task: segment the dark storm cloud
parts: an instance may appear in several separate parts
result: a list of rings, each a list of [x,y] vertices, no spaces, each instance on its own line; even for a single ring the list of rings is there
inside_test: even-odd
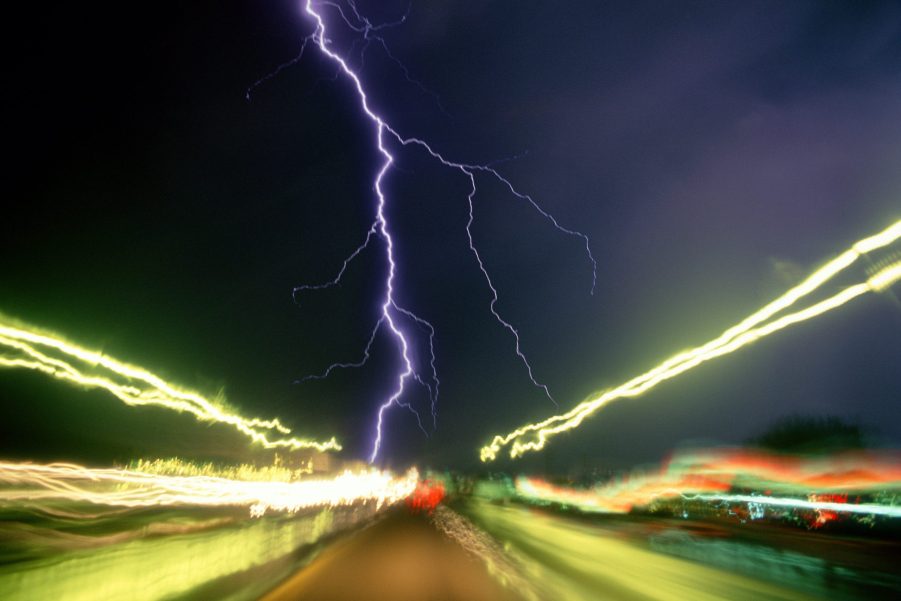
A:
[[[892,4],[872,5],[863,11],[812,4],[645,4],[622,7],[546,9],[528,19],[499,7],[479,19],[495,24],[511,22],[516,32],[497,40],[483,67],[454,82],[470,91],[451,93],[489,103],[499,120],[489,124],[493,148],[528,149],[529,155],[501,169],[572,223],[586,224],[602,263],[597,304],[585,307],[566,265],[579,262],[573,248],[553,252],[555,268],[536,275],[537,258],[515,245],[521,264],[503,263],[519,276],[505,279],[506,306],[526,324],[524,338],[541,369],[553,364],[554,388],[574,400],[596,388],[616,383],[664,355],[713,333],[783,290],[785,285],[768,272],[773,256],[804,264],[803,272],[860,236],[898,217],[901,105],[897,79],[901,15]],[[739,441],[785,412],[833,412],[871,423],[896,423],[897,408],[885,400],[898,390],[891,380],[870,387],[867,376],[842,371],[840,354],[824,357],[814,351],[801,387],[791,374],[770,368],[756,371],[752,354],[745,377],[766,378],[767,389],[753,393],[741,375],[701,393],[706,399],[681,399],[678,390],[663,391],[645,401],[650,409],[615,409],[584,428],[560,454],[586,453],[627,462],[631,456],[653,458],[686,437]],[[520,390],[509,401],[485,397],[484,402],[516,407],[516,419],[498,418],[509,427],[521,423],[521,408],[536,418],[552,412],[539,399]],[[531,281],[537,279],[572,291],[551,307],[537,300]],[[509,230],[510,214],[496,209],[495,215],[480,213],[482,231]],[[878,356],[897,356],[897,345],[889,332],[872,341]],[[533,247],[547,248],[553,233],[526,228],[515,218]],[[898,327],[891,309],[879,304],[870,319]],[[838,331],[826,346],[852,345],[864,337]],[[452,145],[460,138],[484,142],[484,131],[456,131]],[[491,98],[477,97],[475,89],[488,87],[487,77],[494,78]],[[786,354],[777,346],[770,351],[777,361]],[[556,347],[565,353],[542,354]],[[742,413],[738,422],[725,415]]]
[[[500,311],[521,329],[525,351],[565,408],[597,389],[618,383],[680,348],[705,340],[783,290],[787,283],[772,265],[792,265],[791,278],[898,217],[901,188],[901,8],[896,3],[746,2],[619,2],[519,3],[415,2],[405,25],[384,32],[392,51],[425,86],[439,93],[449,117],[375,45],[367,52],[364,79],[373,102],[404,134],[426,136],[451,157],[481,162],[526,153],[499,168],[567,225],[587,231],[600,264],[597,294],[589,297],[590,270],[581,248],[495,184],[481,182],[473,231],[501,293]],[[5,116],[10,146],[19,149],[10,163],[18,217],[4,223],[1,310],[51,328],[205,390],[225,384],[231,400],[257,414],[279,414],[308,433],[338,433],[354,454],[367,449],[374,406],[391,383],[394,347],[382,339],[368,368],[325,383],[294,384],[332,361],[357,359],[377,311],[371,300],[383,262],[377,251],[361,257],[341,289],[291,302],[292,286],[327,279],[364,234],[372,215],[373,134],[348,87],[315,52],[244,97],[245,87],[296,54],[309,28],[296,1],[231,5],[203,1],[172,10],[163,6],[63,8],[48,15],[20,6],[15,19],[30,33],[8,50],[17,91]],[[836,413],[881,426],[885,438],[897,440],[899,383],[890,358],[901,356],[897,306],[875,297],[699,371],[642,399],[610,407],[531,465],[584,461],[616,465],[653,460],[686,439],[743,440],[783,413]],[[468,464],[487,435],[551,413],[554,406],[528,383],[506,332],[489,317],[487,290],[466,245],[466,179],[407,152],[387,181],[400,259],[399,295],[436,324],[442,391],[438,432],[426,440],[406,412],[389,417],[392,459]],[[128,446],[128,415],[120,416],[99,438],[117,453]],[[375,21],[394,21],[407,7],[402,2],[358,4]],[[3,411],[12,413],[29,384],[20,379],[1,390]],[[57,403],[71,402],[71,392],[39,388]],[[349,32],[333,29],[335,41],[350,47]],[[425,409],[426,397],[414,387],[410,400]],[[8,439],[26,447],[31,434]],[[168,435],[166,448],[185,448]]]

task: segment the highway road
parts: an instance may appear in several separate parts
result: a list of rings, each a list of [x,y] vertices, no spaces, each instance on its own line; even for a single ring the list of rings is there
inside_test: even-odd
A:
[[[419,514],[402,505],[377,511],[374,505],[326,509],[289,515],[275,514],[253,519],[238,509],[147,509],[86,514],[76,506],[56,508],[53,516],[9,509],[0,518],[0,600],[155,601],[351,600],[536,601],[599,600],[618,601],[781,601],[815,599],[846,601],[901,598],[901,544],[888,532],[854,536],[758,522],[743,524],[734,520],[687,520],[634,515],[590,515],[539,507],[459,497]]]
[[[398,511],[331,545],[306,567],[298,572],[265,597],[265,601],[320,600],[419,601],[425,600],[468,601],[503,601],[520,599],[516,593],[503,587],[480,563],[463,548],[438,531],[427,516]]]
[[[453,509],[441,505],[431,517],[397,510],[377,523],[340,539],[265,597],[266,601],[375,599],[408,600],[418,599],[465,600],[495,599],[650,601],[797,601],[819,599],[891,598],[893,583],[862,584],[860,575],[849,569],[835,571],[821,557],[739,541],[723,540],[720,535],[704,542],[684,537],[662,525],[651,539],[635,534],[636,528],[610,528],[570,516],[513,505],[507,506],[472,500]]]

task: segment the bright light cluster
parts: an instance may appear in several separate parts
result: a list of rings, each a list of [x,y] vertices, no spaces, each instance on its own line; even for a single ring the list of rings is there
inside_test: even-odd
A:
[[[751,343],[792,325],[812,318],[839,307],[868,292],[884,290],[901,279],[901,261],[897,261],[878,271],[865,282],[851,286],[828,298],[798,311],[772,319],[802,298],[814,292],[826,282],[853,264],[863,255],[894,243],[901,235],[901,220],[881,232],[859,241],[840,255],[816,271],[801,283],[709,342],[671,357],[656,367],[619,386],[581,403],[569,411],[532,424],[525,425],[505,435],[497,435],[480,451],[481,461],[493,461],[503,447],[510,445],[510,456],[515,458],[529,451],[541,450],[550,438],[562,432],[576,428],[587,418],[609,403],[618,399],[639,396],[659,384],[714,358],[731,353]]]
[[[274,464],[261,467],[251,464],[226,465],[189,461],[177,458],[159,459],[140,459],[131,462],[125,467],[129,470],[160,475],[173,476],[204,476],[246,481],[268,481],[289,482],[299,480],[313,473],[313,461],[310,459],[297,468],[287,467],[281,463],[280,457],[276,455]]]
[[[844,504],[837,510],[831,506],[837,504],[811,495],[811,490],[818,493],[841,491],[862,493],[901,488],[901,456],[895,453],[847,453],[817,458],[803,458],[740,450],[727,449],[685,453],[679,454],[657,473],[639,473],[589,489],[579,489],[557,486],[539,479],[521,477],[516,480],[516,493],[527,500],[567,504],[588,512],[625,513],[636,507],[644,507],[656,500],[683,496],[687,498],[709,501],[732,501],[835,511],[843,511],[901,517],[901,507],[875,504]],[[807,497],[803,499],[768,496],[729,494],[734,488],[763,490]]]
[[[181,388],[142,368],[119,361],[96,351],[84,348],[54,335],[37,331],[0,316],[0,367],[29,369],[84,388],[106,390],[131,407],[149,405],[192,414],[199,420],[229,425],[266,448],[315,449],[321,452],[342,449],[334,437],[324,442],[293,437],[272,437],[269,433],[273,430],[285,436],[292,431],[275,419],[246,418],[195,392]]]
[[[330,479],[314,479],[289,482],[236,480],[206,476],[168,476],[132,470],[110,468],[98,469],[65,463],[45,464],[0,462],[0,502],[32,503],[39,504],[63,501],[132,508],[164,506],[247,507],[255,518],[269,511],[282,511],[292,513],[304,508],[349,505],[374,501],[378,507],[403,500],[415,490],[419,475],[415,468],[399,478],[389,472],[373,470],[356,473],[347,472]]]

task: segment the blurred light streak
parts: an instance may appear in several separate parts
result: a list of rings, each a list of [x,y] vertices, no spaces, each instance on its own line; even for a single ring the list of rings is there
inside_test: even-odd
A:
[[[729,486],[715,480],[705,480],[701,478],[668,479],[660,480],[638,478],[598,489],[578,489],[555,485],[536,478],[519,477],[515,484],[517,495],[527,501],[545,503],[555,503],[574,507],[584,512],[609,513],[627,513],[635,507],[642,507],[659,498],[677,497],[682,490],[729,490]]]
[[[177,458],[159,459],[140,459],[131,462],[126,466],[128,470],[160,475],[173,476],[206,476],[236,480],[248,481],[289,482],[299,480],[313,473],[312,458],[300,467],[294,468],[281,465],[280,459],[277,455],[273,465],[260,467],[252,464],[222,465],[189,461]]]
[[[44,464],[0,462],[0,503],[16,503],[81,502],[90,504],[121,507],[195,506],[200,507],[247,507],[255,518],[269,511],[295,512],[303,508],[350,505],[374,502],[377,507],[401,501],[415,490],[419,473],[413,468],[400,478],[388,472],[372,470],[359,473],[346,472],[331,479],[313,479],[288,482],[235,480],[210,476],[169,476],[116,468],[91,468],[73,464]]]
[[[610,402],[618,399],[638,396],[659,384],[714,358],[731,353],[749,344],[794,324],[813,318],[841,306],[865,293],[882,291],[901,279],[901,262],[896,262],[880,270],[865,282],[849,287],[830,297],[801,310],[781,316],[765,323],[779,313],[818,289],[826,282],[849,267],[865,254],[892,244],[901,236],[901,220],[877,234],[859,241],[846,251],[817,270],[801,283],[706,344],[673,356],[654,368],[613,389],[604,392],[592,399],[583,402],[564,414],[556,415],[539,422],[523,426],[505,435],[498,435],[480,450],[481,461],[494,461],[503,446],[511,445],[510,456],[514,458],[527,452],[542,450],[548,439],[562,432],[576,428],[588,417]]]
[[[328,508],[290,516],[267,516],[261,519],[237,519],[231,516],[221,526],[202,513],[191,511],[172,511],[164,514],[127,510],[119,516],[79,529],[81,541],[74,549],[71,540],[59,540],[57,534],[73,530],[73,520],[30,520],[32,536],[24,539],[9,529],[13,522],[0,522],[0,535],[8,546],[15,544],[34,550],[26,559],[0,565],[0,599],[8,601],[58,600],[73,601],[153,601],[165,599],[258,599],[272,587],[272,583],[287,577],[308,562],[312,545],[331,535],[371,520],[376,512],[374,504],[337,509]],[[110,540],[110,530],[124,536]]]
[[[265,448],[314,449],[321,452],[341,450],[341,446],[334,437],[324,442],[294,437],[271,437],[266,431],[276,431],[284,436],[292,432],[277,419],[246,418],[224,407],[222,403],[207,398],[196,392],[181,388],[142,368],[119,361],[100,352],[88,349],[67,341],[56,335],[36,330],[0,315],[0,367],[27,369],[85,388],[106,390],[129,406],[155,406],[193,414],[198,420],[231,426]]]
[[[502,545],[507,557],[514,557],[533,584],[539,588],[539,598],[566,601],[592,599],[642,601],[726,600],[730,601],[795,600],[811,601],[814,597],[791,589],[789,579],[773,583],[740,574],[736,569],[722,569],[655,552],[636,542],[624,531],[601,527],[589,521],[569,519],[565,516],[508,505],[473,500],[465,506],[466,515],[481,529],[497,541],[495,545]]]
[[[841,513],[849,513],[875,515],[894,518],[901,517],[901,507],[869,503],[861,503],[861,504],[788,498],[742,494],[707,494],[703,495],[683,495],[685,499],[712,502],[741,503],[750,503],[787,508],[794,509],[803,509]]]
[[[688,474],[726,481],[744,488],[762,488],[796,493],[810,490],[829,491],[864,491],[882,488],[901,488],[901,456],[897,452],[883,451],[857,451],[818,456],[795,456],[740,449],[714,449],[678,453],[670,460],[664,472],[668,474]]]
[[[701,500],[731,500],[768,505],[790,505],[800,508],[817,508],[804,505],[818,501],[809,493],[838,492],[868,493],[889,489],[901,489],[901,456],[895,453],[858,452],[811,458],[785,456],[769,453],[736,449],[682,452],[656,473],[638,472],[589,489],[557,486],[539,479],[521,477],[516,480],[516,494],[528,501],[569,505],[586,512],[626,513],[637,507],[645,507],[659,499],[682,497]],[[808,495],[808,500],[792,505],[797,499],[752,495],[731,495],[726,493],[736,488],[765,490],[769,496],[774,490],[786,494]],[[898,517],[901,507],[878,504],[861,504],[848,511]],[[833,500],[827,494],[820,501]],[[828,509],[832,506],[827,503],[820,509]]]
[[[482,562],[489,573],[504,587],[515,591],[526,600],[534,601],[544,598],[536,589],[524,571],[522,564],[512,557],[498,542],[467,519],[446,506],[440,505],[431,516],[431,522],[438,530],[465,550],[469,555]]]

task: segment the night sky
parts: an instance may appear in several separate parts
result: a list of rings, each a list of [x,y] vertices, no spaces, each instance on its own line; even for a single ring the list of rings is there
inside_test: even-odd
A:
[[[901,5],[895,2],[503,2],[424,0],[413,4],[405,24],[382,32],[392,52],[436,98],[410,82],[377,44],[369,48],[362,74],[373,104],[400,133],[426,138],[448,157],[467,162],[499,162],[496,168],[569,227],[588,233],[598,265],[597,290],[591,296],[591,266],[578,239],[562,235],[494,181],[480,180],[473,234],[500,293],[499,311],[521,330],[523,351],[564,408],[639,373],[671,354],[715,336],[856,240],[901,219]],[[0,223],[0,311],[213,395],[219,388],[245,413],[280,417],[304,435],[340,437],[349,459],[368,453],[375,408],[392,384],[397,352],[390,337],[379,337],[367,368],[339,373],[327,382],[295,382],[337,360],[357,360],[376,318],[384,259],[377,244],[351,266],[341,287],[292,299],[293,286],[328,280],[363,237],[373,217],[372,177],[379,160],[352,89],[315,50],[244,97],[248,86],[296,55],[312,29],[297,0],[252,2],[16,3],[7,8],[4,130],[6,207]],[[844,416],[866,427],[877,444],[901,443],[901,307],[892,294],[872,295],[690,373],[638,399],[616,403],[520,466],[539,469],[586,464],[617,468],[658,460],[679,444],[741,443],[788,414]],[[490,295],[466,242],[468,180],[416,151],[402,151],[386,183],[399,263],[398,298],[434,324],[441,393],[437,430],[426,439],[409,413],[395,409],[386,423],[388,463],[472,466],[489,436],[555,412],[552,403],[530,384],[509,336],[488,313]],[[19,371],[0,371],[0,451],[4,457],[120,461],[139,456],[243,456],[245,440],[155,409],[128,409],[104,393],[82,391]],[[374,22],[397,19],[408,5],[395,1],[357,3]],[[330,11],[334,45],[347,51],[354,39]],[[428,414],[426,393],[412,386],[406,399]]]

